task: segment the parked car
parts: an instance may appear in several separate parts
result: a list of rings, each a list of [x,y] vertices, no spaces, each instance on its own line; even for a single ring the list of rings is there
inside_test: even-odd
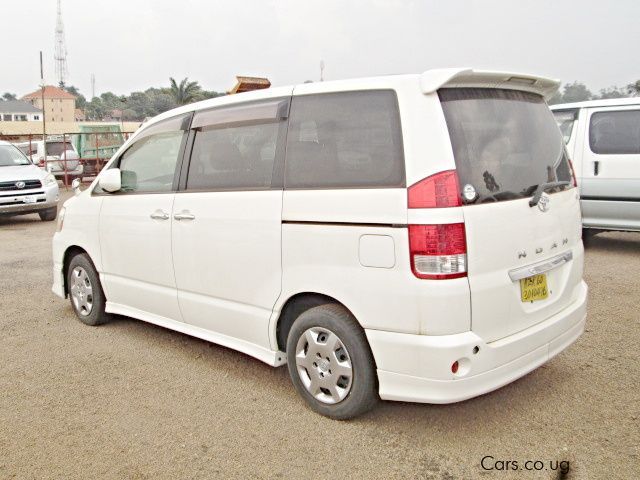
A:
[[[551,108],[562,131],[578,180],[586,236],[600,231],[615,230],[640,231],[640,98],[628,98],[591,101],[556,105]]]
[[[556,92],[557,82],[535,76],[453,69],[428,71],[423,74],[304,84],[221,97],[171,110],[148,122],[117,152],[90,187],[65,203],[53,241],[54,293],[69,300],[79,319],[90,326],[105,323],[112,314],[126,315],[236,349],[276,367],[286,363],[295,388],[315,411],[340,420],[363,413],[381,399],[436,403],[458,402],[496,389],[535,369],[575,341],[584,330],[587,292],[584,281],[579,199],[559,130],[544,98]]]
[[[64,179],[66,173],[67,179],[72,180],[76,178],[82,178],[84,168],[79,158],[79,156],[74,146],[69,140],[57,139],[48,139],[46,142],[46,160],[45,162],[44,140],[33,140],[30,142],[22,142],[14,144],[33,161],[32,162],[52,173],[57,178]]]
[[[59,191],[57,182],[54,176],[33,165],[29,159],[15,146],[5,141],[0,141],[0,215],[5,216],[38,213],[41,219],[45,221],[55,220],[57,215],[57,205],[59,198]]]

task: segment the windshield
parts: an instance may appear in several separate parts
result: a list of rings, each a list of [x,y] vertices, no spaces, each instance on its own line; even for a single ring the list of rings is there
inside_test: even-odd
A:
[[[562,136],[546,103],[540,95],[512,90],[473,88],[440,89],[439,93],[452,144],[461,191],[466,192],[464,202],[469,203],[482,203],[530,197],[540,183],[572,180]]]
[[[0,167],[8,166],[25,165],[30,165],[31,163],[23,153],[19,149],[12,145],[0,145]]]
[[[575,124],[577,111],[575,110],[563,110],[561,111],[554,111],[553,113],[559,128],[563,136],[565,144],[569,143],[573,130]]]

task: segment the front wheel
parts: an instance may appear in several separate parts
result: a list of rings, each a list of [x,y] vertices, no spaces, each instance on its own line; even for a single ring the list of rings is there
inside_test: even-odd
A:
[[[57,215],[57,206],[38,212],[39,216],[42,221],[52,221],[56,219]]]
[[[105,311],[105,297],[100,283],[98,274],[92,262],[87,254],[78,254],[71,259],[69,264],[67,276],[67,283],[71,305],[79,320],[86,325],[95,326],[105,323],[111,318]]]
[[[298,317],[292,327],[287,340],[287,356],[289,373],[295,388],[314,411],[331,418],[342,420],[353,418],[373,408],[378,401],[377,380],[374,361],[363,330],[352,315],[343,306],[336,304],[326,304],[307,310]]]

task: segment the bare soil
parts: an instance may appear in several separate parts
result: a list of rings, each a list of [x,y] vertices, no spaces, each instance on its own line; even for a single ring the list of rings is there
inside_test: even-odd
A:
[[[416,478],[439,479],[468,478],[640,478],[640,361],[640,233],[604,233],[594,238],[586,254],[585,277],[590,287],[588,329],[576,344],[531,374],[491,394],[457,404],[440,406],[384,402],[370,414],[349,422],[332,421],[311,412],[295,393],[285,368],[274,369],[240,353],[125,317],[95,329],[77,322],[69,303],[52,295],[50,239],[56,224],[43,222],[35,215],[0,220],[0,478],[138,478]],[[543,471],[523,471],[526,461],[544,461]],[[556,461],[570,461],[570,475],[562,477]],[[518,461],[519,471],[504,466],[497,461]]]

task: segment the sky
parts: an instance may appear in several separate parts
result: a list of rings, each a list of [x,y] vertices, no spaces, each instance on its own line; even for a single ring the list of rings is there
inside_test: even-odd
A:
[[[324,61],[324,80],[398,73],[418,73],[431,68],[464,67],[532,73],[559,79],[563,82],[582,81],[594,92],[613,85],[622,86],[640,79],[640,66],[636,54],[640,40],[640,0],[631,0],[267,0],[62,0],[69,75],[66,84],[76,85],[87,98],[91,96],[91,74],[95,75],[96,95],[109,91],[120,94],[168,85],[170,77],[195,79],[206,90],[227,91],[235,82],[235,75],[267,76],[275,86],[320,80],[320,61]],[[55,85],[54,52],[56,0],[0,0],[3,47],[0,56],[0,92],[8,91],[22,96],[39,86],[39,50],[43,50],[46,82]]]

